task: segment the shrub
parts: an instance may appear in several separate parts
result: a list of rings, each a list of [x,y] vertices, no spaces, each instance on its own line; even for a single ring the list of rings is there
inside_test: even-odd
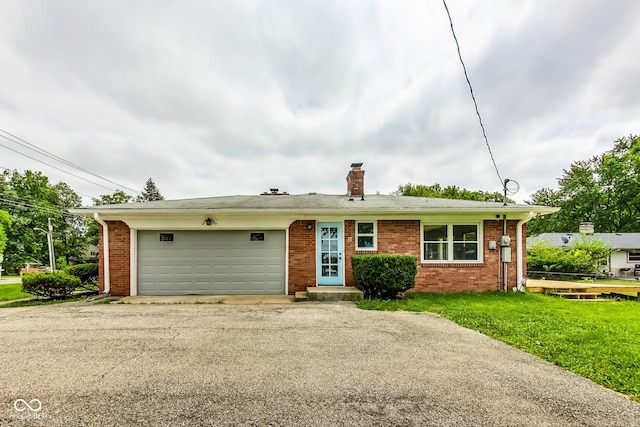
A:
[[[50,273],[38,272],[25,274],[22,278],[22,291],[28,293],[41,297],[56,298],[64,298],[69,296],[75,289],[81,285],[80,279],[61,271]]]
[[[82,285],[94,285],[98,283],[99,270],[98,263],[87,263],[85,264],[80,264],[69,266],[64,269],[65,272],[80,279]]]
[[[581,240],[577,240],[570,246],[566,248],[553,248],[547,242],[543,241],[538,242],[527,250],[527,269],[531,271],[540,271],[564,273],[570,273],[593,274],[599,272],[603,266],[607,264],[608,259],[614,251],[609,245],[599,240],[588,240],[584,238]]]
[[[415,278],[417,274],[417,257],[409,255],[396,255],[377,254],[373,255],[352,255],[351,262],[356,283],[356,287],[362,291],[365,299],[397,299],[399,293],[415,287]]]

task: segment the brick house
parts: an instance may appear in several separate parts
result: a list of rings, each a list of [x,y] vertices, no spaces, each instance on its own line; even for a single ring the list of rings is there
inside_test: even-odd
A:
[[[316,286],[354,286],[350,260],[353,254],[368,253],[410,254],[419,258],[415,291],[482,291],[518,287],[525,275],[525,223],[535,216],[555,212],[554,207],[384,195],[364,195],[364,173],[360,164],[353,164],[347,176],[347,193],[338,195],[309,194],[291,195],[273,190],[256,196],[228,196],[87,207],[74,211],[97,219],[101,227],[99,238],[100,291],[114,295],[257,294],[291,294]]]

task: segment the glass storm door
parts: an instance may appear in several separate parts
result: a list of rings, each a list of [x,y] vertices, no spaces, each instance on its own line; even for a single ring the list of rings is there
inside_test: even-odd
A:
[[[317,281],[318,285],[324,285],[343,286],[343,250],[342,223],[318,223],[317,226],[317,252],[318,256],[317,263]]]

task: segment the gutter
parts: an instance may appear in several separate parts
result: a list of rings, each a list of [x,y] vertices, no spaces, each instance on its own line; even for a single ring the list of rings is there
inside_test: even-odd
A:
[[[100,218],[98,212],[94,212],[93,216],[96,221],[103,227],[102,231],[103,235],[103,256],[104,278],[104,289],[103,294],[110,294],[110,279],[109,246],[109,231],[107,223]]]
[[[534,218],[537,215],[532,211],[528,213],[528,217],[519,221],[516,226],[516,234],[517,252],[516,256],[517,266],[517,279],[516,286],[517,290],[523,292],[525,283],[524,284],[523,259],[523,250],[524,246],[523,241],[523,225],[527,222]]]

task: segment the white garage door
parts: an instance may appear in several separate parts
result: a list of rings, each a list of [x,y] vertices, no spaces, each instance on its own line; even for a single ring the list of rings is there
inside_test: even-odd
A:
[[[285,294],[285,231],[252,232],[248,231],[177,231],[171,232],[149,231],[138,231],[138,295],[181,295],[192,294],[215,295],[254,294]]]

